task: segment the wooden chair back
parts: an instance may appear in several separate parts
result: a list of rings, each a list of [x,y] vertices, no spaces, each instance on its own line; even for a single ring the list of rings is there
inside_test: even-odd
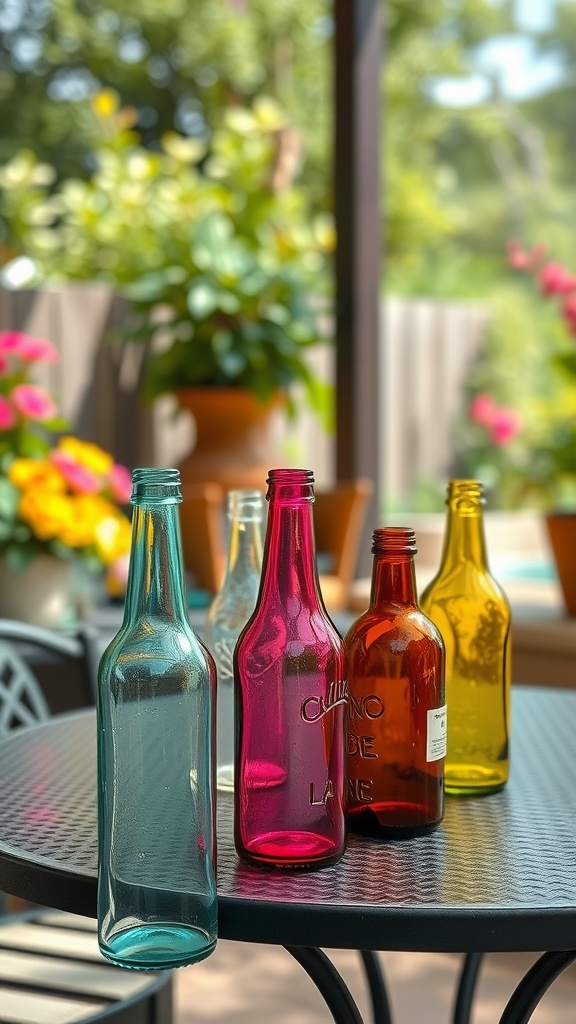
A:
[[[321,556],[330,556],[330,565],[328,571],[320,571],[320,585],[326,605],[330,609],[338,610],[346,607],[349,590],[355,574],[360,542],[369,501],[373,493],[374,485],[369,478],[360,478],[351,481],[338,483],[331,491],[317,491],[314,509],[314,522],[317,552]]]

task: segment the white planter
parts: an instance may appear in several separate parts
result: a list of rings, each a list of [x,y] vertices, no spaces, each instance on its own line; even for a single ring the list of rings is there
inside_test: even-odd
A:
[[[15,619],[46,628],[56,628],[64,619],[68,609],[70,580],[72,563],[49,555],[39,555],[21,572],[14,572],[0,559],[0,617]]]

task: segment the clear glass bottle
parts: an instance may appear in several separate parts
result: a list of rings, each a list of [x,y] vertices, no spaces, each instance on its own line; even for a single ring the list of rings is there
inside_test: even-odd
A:
[[[264,503],[262,492],[254,490],[234,490],[228,493],[227,512],[230,523],[230,530],[227,563],[223,582],[208,611],[205,634],[206,643],[215,660],[217,672],[217,788],[223,791],[232,791],[234,784],[234,696],[233,653],[239,635],[254,610],[259,588],[262,563]]]
[[[374,555],[370,606],[349,629],[345,637],[348,668],[349,703],[347,719],[347,808],[349,825],[352,831],[383,838],[408,838],[433,831],[443,818],[444,757],[446,748],[446,714],[444,684],[444,649],[439,631],[418,607],[414,569],[415,531],[404,528],[382,528],[374,531],[372,551]]]
[[[312,519],[313,474],[306,470],[276,469],[269,472],[267,497],[269,505],[261,582],[256,609],[239,637],[234,656],[236,707],[235,784],[235,844],[240,857],[251,864],[295,868],[316,868],[335,862],[343,853],[345,842],[344,788],[344,712],[347,699],[343,643],[325,610],[319,590]]]
[[[505,786],[509,773],[510,684],[510,609],[506,596],[489,571],[484,533],[482,484],[474,480],[454,480],[449,483],[447,501],[447,523],[440,571],[422,593],[421,606],[441,631],[446,649],[446,684],[449,721],[445,787],[448,794],[469,795],[494,792]]]
[[[143,969],[173,968],[205,959],[216,945],[217,901],[215,880],[214,735],[215,668],[213,660],[190,627],[185,602],[178,508],[181,498],[179,474],[173,469],[135,469],[133,475],[133,507],[132,544],[123,624],[100,660],[98,697],[99,851],[98,910],[100,948],[105,957],[120,966]]]

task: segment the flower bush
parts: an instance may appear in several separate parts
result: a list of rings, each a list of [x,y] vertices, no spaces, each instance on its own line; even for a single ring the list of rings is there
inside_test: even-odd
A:
[[[512,240],[508,246],[508,262],[515,276],[515,290],[508,293],[507,302],[494,302],[492,327],[485,350],[470,374],[467,413],[460,425],[457,444],[464,471],[480,477],[492,490],[496,505],[512,508],[531,506],[546,509],[573,510],[576,506],[576,275],[561,264],[549,259],[545,245],[536,245],[529,249]],[[529,286],[520,292],[519,283]]]
[[[98,446],[64,433],[67,423],[58,417],[56,404],[48,392],[30,379],[39,364],[57,361],[58,353],[50,341],[15,332],[2,332],[0,336],[0,556],[16,571],[25,567],[37,554],[46,553],[63,558],[81,558],[93,568],[111,566],[128,553],[130,544],[130,522],[121,509],[130,497],[131,480],[129,471]]]

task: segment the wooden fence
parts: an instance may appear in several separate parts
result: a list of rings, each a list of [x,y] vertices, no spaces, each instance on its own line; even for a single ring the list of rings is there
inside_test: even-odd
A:
[[[78,436],[98,442],[128,466],[149,464],[168,465],[179,461],[193,443],[193,424],[184,417],[174,417],[174,401],[168,396],[148,408],[139,396],[144,347],[118,336],[126,317],[126,305],[106,286],[98,284],[74,285],[21,291],[0,289],[0,330],[21,330],[51,339],[62,354],[59,363],[45,368],[41,382],[50,388]],[[420,482],[444,478],[451,470],[453,425],[462,405],[462,387],[469,369],[479,352],[488,320],[487,308],[476,304],[407,298],[390,298],[383,301],[381,323],[381,422],[374,426],[384,434],[383,493],[408,508],[411,494]],[[334,481],[334,437],[322,430],[313,414],[303,408],[295,423],[279,416],[276,442],[287,464],[305,464],[313,467],[319,486],[328,487]],[[328,345],[309,350],[312,367],[328,381],[334,380],[334,350]]]

